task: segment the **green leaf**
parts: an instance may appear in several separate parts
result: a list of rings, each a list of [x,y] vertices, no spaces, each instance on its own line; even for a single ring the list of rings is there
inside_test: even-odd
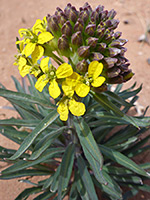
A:
[[[23,88],[18,80],[13,76],[10,77],[13,79],[13,80],[15,84],[15,86],[18,92],[22,92],[20,93],[24,92]]]
[[[30,195],[35,194],[41,192],[41,187],[31,187],[33,188],[28,188],[26,189],[21,193],[19,195],[15,200],[23,200],[27,199]]]
[[[83,118],[79,118],[74,120],[74,124],[76,129],[77,134],[84,152],[85,155],[87,159],[90,164],[94,174],[98,181],[104,184],[108,184],[107,183],[103,177],[102,174],[103,161],[103,157],[99,149],[95,140],[89,127],[85,121],[84,122]]]
[[[54,193],[55,192],[56,192],[58,188],[58,184],[60,172],[60,165],[59,165],[56,171],[53,176],[53,180],[51,184],[50,191]]]
[[[110,198],[113,199],[115,198],[115,200],[121,200],[122,198],[122,192],[119,186],[115,181],[116,180],[112,180],[114,179],[110,177],[106,172],[106,171],[103,170],[102,173],[103,171],[103,175],[106,180],[107,180],[108,184],[106,185],[105,185],[98,183],[96,179],[95,178],[93,179],[95,184],[103,191],[108,195],[109,195]]]
[[[35,198],[32,200],[47,200],[54,196],[55,194],[56,193],[52,193],[49,191],[47,192],[45,192],[39,195]]]
[[[16,92],[0,88],[0,96],[1,96],[8,99],[11,98],[9,99],[17,100],[21,102],[25,102],[34,104],[38,104],[45,107],[53,109],[57,108],[54,106],[56,105],[53,105],[49,100],[49,102],[43,99],[41,99],[37,97],[35,97],[31,95],[18,92]]]
[[[116,182],[121,182],[134,184],[138,184],[143,185],[143,182],[141,178],[137,176],[131,175],[126,176],[126,175],[117,176],[113,175],[112,178],[113,176],[114,180],[118,181]]]
[[[86,189],[80,176],[79,173],[76,172],[75,175],[75,181],[77,189],[78,192],[82,200],[89,200],[89,196]]]
[[[99,145],[99,147],[103,154],[110,159],[123,166],[138,174],[146,177],[150,177],[150,175],[134,162],[127,157],[121,153],[116,151],[116,150],[111,149],[103,145]]]
[[[52,174],[46,181],[43,186],[42,189],[44,190],[48,188],[48,186],[49,188],[52,182],[53,182],[53,178],[54,174]]]
[[[62,198],[61,196],[63,191],[67,190],[68,185],[72,172],[72,171],[74,160],[75,147],[74,144],[70,143],[65,151],[65,152],[63,156],[61,164],[60,171],[58,186],[58,200],[61,200]]]
[[[66,129],[65,125],[64,127],[62,127],[56,130],[51,132],[48,135],[47,133],[43,139],[42,139],[36,144],[34,149],[33,150],[32,154],[29,159],[30,160],[34,160],[38,158],[52,143],[61,133],[64,129]]]
[[[39,158],[33,161],[22,160],[17,162],[13,165],[2,171],[4,172],[1,173],[5,174],[15,172],[23,169],[28,168],[41,163],[47,160],[48,159],[52,158],[53,156],[64,152],[64,149],[60,147],[58,149],[58,147],[56,148],[52,148],[43,153]]]
[[[34,169],[27,169],[25,170],[21,170],[16,172],[5,174],[0,175],[0,180],[5,180],[14,179],[22,177],[33,176],[41,176],[48,175],[51,173],[47,171],[38,170]]]
[[[71,189],[69,195],[69,200],[77,200],[78,198],[77,185],[78,185],[77,181],[74,181],[74,183],[72,183]],[[76,176],[76,175],[75,174],[75,176]]]
[[[79,172],[80,172],[80,176],[83,182],[87,192],[90,198],[90,199],[94,200],[98,200],[98,197],[97,197],[93,182],[91,177],[89,173],[86,165],[82,157],[80,156],[78,156],[77,161]]]
[[[38,123],[39,125],[40,120],[35,119],[31,120],[30,118],[30,120],[26,119],[19,119],[12,118],[8,119],[0,120],[0,125],[7,126],[20,126],[35,127]]]
[[[50,125],[57,119],[59,115],[55,109],[54,111],[53,111],[41,121],[37,127],[32,131],[33,132],[29,134],[25,139],[18,150],[10,159],[10,160],[14,160],[18,158],[25,152],[35,139],[38,135]]]

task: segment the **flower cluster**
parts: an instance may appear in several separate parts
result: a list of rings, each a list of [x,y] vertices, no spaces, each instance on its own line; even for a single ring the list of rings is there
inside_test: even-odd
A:
[[[64,11],[59,8],[57,8],[54,15],[49,15],[42,20],[38,19],[31,29],[20,29],[19,33],[22,40],[16,42],[19,48],[19,52],[16,58],[15,65],[18,65],[18,68],[22,77],[30,73],[34,75],[37,79],[35,86],[35,88],[41,92],[46,85],[49,84],[49,93],[52,98],[56,99],[59,97],[57,104],[58,106],[57,110],[60,115],[60,120],[67,121],[69,112],[76,116],[80,116],[84,114],[86,109],[82,99],[89,94],[90,90],[101,91],[107,89],[107,83],[121,83],[130,79],[133,75],[132,71],[128,69],[129,64],[127,59],[124,56],[126,49],[122,46],[128,41],[120,38],[121,34],[120,32],[114,32],[114,30],[117,26],[119,22],[114,19],[116,12],[113,10],[109,11],[105,10],[103,6],[99,6],[92,10],[91,6],[87,3],[77,11],[75,7],[69,4],[65,7]]]

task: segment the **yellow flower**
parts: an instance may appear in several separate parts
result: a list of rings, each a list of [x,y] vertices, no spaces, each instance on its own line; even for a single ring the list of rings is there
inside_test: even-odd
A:
[[[40,66],[44,74],[38,78],[38,79],[35,85],[36,89],[40,91],[40,93],[49,81],[50,84],[49,89],[49,93],[51,97],[56,98],[60,95],[61,91],[58,85],[57,80],[58,79],[66,78],[66,77],[70,76],[73,72],[72,68],[69,64],[65,63],[61,64],[58,68],[57,71],[51,64],[49,68],[48,66],[49,58],[47,57],[41,60]]]
[[[93,61],[89,64],[88,71],[84,76],[81,76],[75,72],[70,76],[71,77],[66,78],[65,82],[63,82],[62,87],[63,90],[66,95],[73,94],[74,92],[74,90],[79,97],[84,97],[89,93],[91,85],[94,87],[99,87],[104,83],[105,79],[105,77],[99,75],[102,73],[103,68],[103,64],[98,62],[99,61]]]
[[[43,56],[44,52],[44,48],[41,45],[53,39],[54,38],[52,34],[51,33],[46,31],[46,23],[47,25],[46,17],[42,20],[38,19],[32,28],[33,29],[20,29],[19,32],[21,38],[23,37],[25,38],[21,41],[17,41],[16,44],[23,43],[21,44],[26,45],[22,53],[27,57],[31,55],[34,63]]]
[[[68,117],[69,111],[75,116],[79,116],[84,115],[85,111],[86,111],[85,106],[82,102],[79,102],[75,101],[75,99],[67,97],[64,97],[64,100],[62,100],[58,103],[59,105],[57,109],[57,111],[60,115],[60,119],[63,121],[67,121]]]
[[[19,72],[22,77],[23,77],[30,73],[30,74],[34,74],[36,78],[41,71],[38,65],[36,64],[32,65],[34,66],[29,65],[27,59],[24,57],[20,56],[17,61],[17,62],[14,63],[14,65],[18,65]]]

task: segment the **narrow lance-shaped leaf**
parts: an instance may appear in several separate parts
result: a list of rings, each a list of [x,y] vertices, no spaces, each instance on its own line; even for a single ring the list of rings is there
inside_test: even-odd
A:
[[[84,152],[85,155],[87,159],[90,164],[94,174],[97,180],[103,184],[107,184],[107,183],[103,177],[102,174],[103,161],[103,157],[99,149],[95,140],[89,127],[85,121],[84,122],[83,118],[79,118],[81,119],[76,119],[75,118],[74,123],[76,130],[77,134]]]
[[[98,197],[97,197],[93,182],[91,177],[89,173],[86,165],[82,157],[80,155],[77,159],[78,168],[80,173],[80,176],[83,182],[87,192],[90,198],[90,199],[94,200],[98,200]]]
[[[121,153],[115,150],[109,148],[103,145],[99,145],[99,147],[103,154],[110,159],[125,167],[133,171],[138,174],[146,177],[150,177],[150,174],[145,171],[139,166],[134,162],[127,157]]]
[[[75,148],[74,144],[70,143],[67,148],[63,156],[61,164],[59,179],[58,186],[58,200],[61,200],[62,198],[61,196],[63,191],[67,190],[67,187],[71,176],[72,170],[74,159],[74,154]]]
[[[18,158],[25,152],[32,143],[37,136],[51,124],[58,118],[58,114],[56,110],[53,111],[39,123],[39,124],[32,132],[32,133],[27,136],[23,142],[18,150],[10,159],[10,160],[14,160]]]
[[[49,100],[49,102],[43,99],[41,99],[31,95],[18,92],[16,92],[0,88],[0,96],[1,96],[8,99],[9,98],[11,99],[20,101],[25,102],[36,104],[38,104],[42,106],[45,106],[46,107],[55,109],[56,108],[55,105],[53,105]]]

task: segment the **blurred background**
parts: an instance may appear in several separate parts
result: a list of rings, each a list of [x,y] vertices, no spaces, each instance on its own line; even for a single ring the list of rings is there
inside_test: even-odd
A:
[[[117,11],[117,15],[115,18],[121,20],[117,30],[122,32],[122,38],[128,39],[128,43],[124,46],[128,49],[126,55],[130,62],[130,67],[135,74],[133,78],[128,82],[124,84],[124,87],[127,88],[132,85],[136,80],[137,84],[137,87],[143,84],[143,88],[140,94],[140,97],[138,101],[140,108],[144,109],[146,106],[150,105],[150,0],[103,0],[99,1],[95,0],[89,0],[88,3],[92,6],[93,10],[98,4],[104,5],[105,9],[108,10],[114,9]],[[15,44],[16,36],[19,36],[18,31],[21,28],[27,28],[31,27],[35,23],[36,19],[42,19],[45,15],[49,14],[53,15],[57,6],[64,9],[68,1],[64,0],[54,0],[56,1],[48,0],[26,0],[22,1],[18,0],[0,0],[0,76],[1,74],[0,81],[7,89],[16,90],[11,77],[12,75],[21,81],[21,78],[18,71],[17,67],[13,65],[15,59],[14,56],[17,52],[16,46]],[[17,195],[26,187],[25,183],[20,184],[17,180],[9,181],[0,181],[0,199],[5,200],[14,200]],[[9,106],[8,102],[1,98],[0,99],[0,119],[9,118],[13,116],[15,117],[15,112],[7,109],[3,109],[1,108]],[[0,146],[4,146],[10,148],[17,148],[17,145],[14,144],[0,135]],[[150,200],[150,194],[141,192],[135,199],[140,200],[144,199],[146,200]],[[69,2],[77,8],[83,6],[86,1],[80,0],[81,1],[71,0]],[[149,154],[147,154],[143,157],[137,159],[137,163],[141,158],[143,162],[150,162]],[[0,164],[0,168],[6,167],[2,164]],[[150,108],[147,113],[150,117]]]

